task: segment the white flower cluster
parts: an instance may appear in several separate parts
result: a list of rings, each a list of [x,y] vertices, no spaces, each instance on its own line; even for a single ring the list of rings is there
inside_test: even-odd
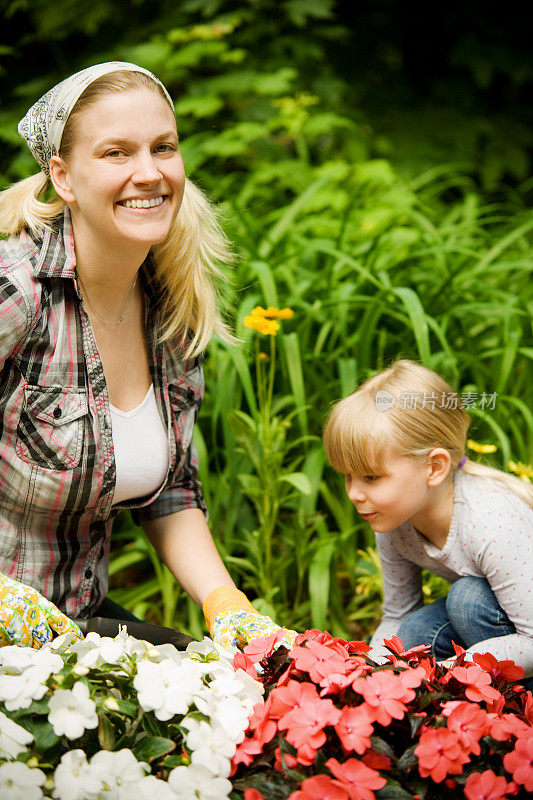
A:
[[[53,772],[45,773],[28,749],[35,742],[32,734],[0,711],[0,799],[5,800],[129,800],[135,796],[136,800],[226,800],[233,787],[229,779],[231,760],[243,738],[254,706],[262,701],[263,686],[242,670],[235,671],[232,665],[232,653],[222,650],[209,639],[189,645],[186,652],[179,652],[171,645],[154,646],[128,636],[124,628],[114,640],[91,632],[84,640],[73,642],[69,633],[38,651],[15,646],[0,648],[0,700],[7,713],[29,708],[34,700],[48,699],[48,720],[55,734],[65,742],[79,739],[99,725],[98,710],[119,711],[120,692],[112,688],[103,702],[91,698],[91,670],[110,669],[123,680],[130,680],[141,712],[152,712],[162,724],[171,720],[179,725],[184,734],[182,745],[187,755],[184,764],[169,770],[167,780],[150,774],[150,764],[137,760],[131,749],[99,750],[90,757],[78,746],[65,752]],[[59,688],[65,677],[65,660],[73,652],[77,661],[71,665],[69,688]]]

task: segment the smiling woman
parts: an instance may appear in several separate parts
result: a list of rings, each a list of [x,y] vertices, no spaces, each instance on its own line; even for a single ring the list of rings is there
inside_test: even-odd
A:
[[[0,193],[0,231],[12,236],[0,244],[0,444],[0,568],[10,579],[0,576],[0,637],[40,645],[51,636],[49,620],[63,630],[68,621],[36,593],[30,596],[20,581],[29,583],[71,617],[131,615],[107,601],[109,539],[113,517],[123,508],[136,509],[137,517],[168,567],[196,602],[204,604],[209,622],[228,640],[245,637],[247,617],[252,616],[254,636],[278,629],[270,619],[258,616],[245,596],[236,589],[216,550],[207,525],[192,436],[203,393],[202,355],[213,333],[233,341],[217,307],[215,280],[220,276],[219,265],[230,262],[230,251],[210,203],[185,176],[171,97],[157,78],[146,70],[130,63],[110,62],[85,69],[54,87],[29,110],[19,127],[42,171]],[[38,631],[32,627],[31,617],[40,602],[43,606]],[[56,198],[49,203],[39,200],[51,182]]]

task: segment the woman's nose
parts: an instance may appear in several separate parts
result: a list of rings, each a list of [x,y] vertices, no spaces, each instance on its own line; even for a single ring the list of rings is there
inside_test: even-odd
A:
[[[159,181],[161,178],[161,173],[158,167],[157,163],[152,154],[140,154],[135,161],[135,168],[132,180],[136,183],[153,183]]]

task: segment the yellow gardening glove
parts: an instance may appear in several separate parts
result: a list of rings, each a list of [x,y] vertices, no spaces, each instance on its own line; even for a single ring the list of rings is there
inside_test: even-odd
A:
[[[227,649],[233,646],[244,647],[254,639],[266,637],[279,631],[280,627],[270,617],[261,615],[257,612],[243,593],[233,587],[219,587],[210,593],[203,606],[204,613],[208,629],[214,641],[220,646]],[[290,630],[286,630],[285,635],[277,644],[292,649],[297,632]]]
[[[54,630],[57,635],[71,632],[78,638],[83,638],[81,631],[75,623],[69,619],[52,603],[34,589],[8,577],[0,572],[0,646],[13,644],[29,646],[35,649],[41,648],[43,644],[52,640]]]

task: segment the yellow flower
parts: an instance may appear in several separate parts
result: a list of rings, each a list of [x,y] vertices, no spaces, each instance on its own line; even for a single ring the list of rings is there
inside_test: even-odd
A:
[[[294,313],[290,308],[278,309],[274,307],[269,307],[266,309],[260,306],[256,306],[252,311],[250,315],[244,318],[244,324],[245,326],[256,330],[263,334],[275,336],[277,332],[280,328],[279,323],[276,322],[276,318],[283,319],[288,319],[292,317]]]
[[[278,318],[283,319],[289,319],[295,314],[290,308],[278,309],[275,307],[269,307],[265,310],[262,306],[258,306],[251,311],[251,316],[270,319],[274,319]]]
[[[497,446],[493,444],[485,444],[479,443],[469,438],[467,442],[467,447],[477,453],[482,454],[491,453],[497,451]]]
[[[254,329],[263,334],[275,336],[280,327],[278,323],[274,320],[270,320],[263,317],[251,314],[253,315],[244,318],[244,322],[245,326]]]
[[[269,311],[273,310],[277,312],[275,316],[280,319],[289,319],[293,317],[294,315],[294,311],[287,307],[286,308],[277,310],[278,309],[269,309]]]
[[[532,477],[533,479],[533,467],[520,461],[516,462],[512,461],[512,460],[508,462],[508,469],[516,474],[524,481],[529,482]]]
[[[269,356],[264,352],[260,352],[258,355],[258,357],[260,361],[265,361],[265,362],[269,360]]]

